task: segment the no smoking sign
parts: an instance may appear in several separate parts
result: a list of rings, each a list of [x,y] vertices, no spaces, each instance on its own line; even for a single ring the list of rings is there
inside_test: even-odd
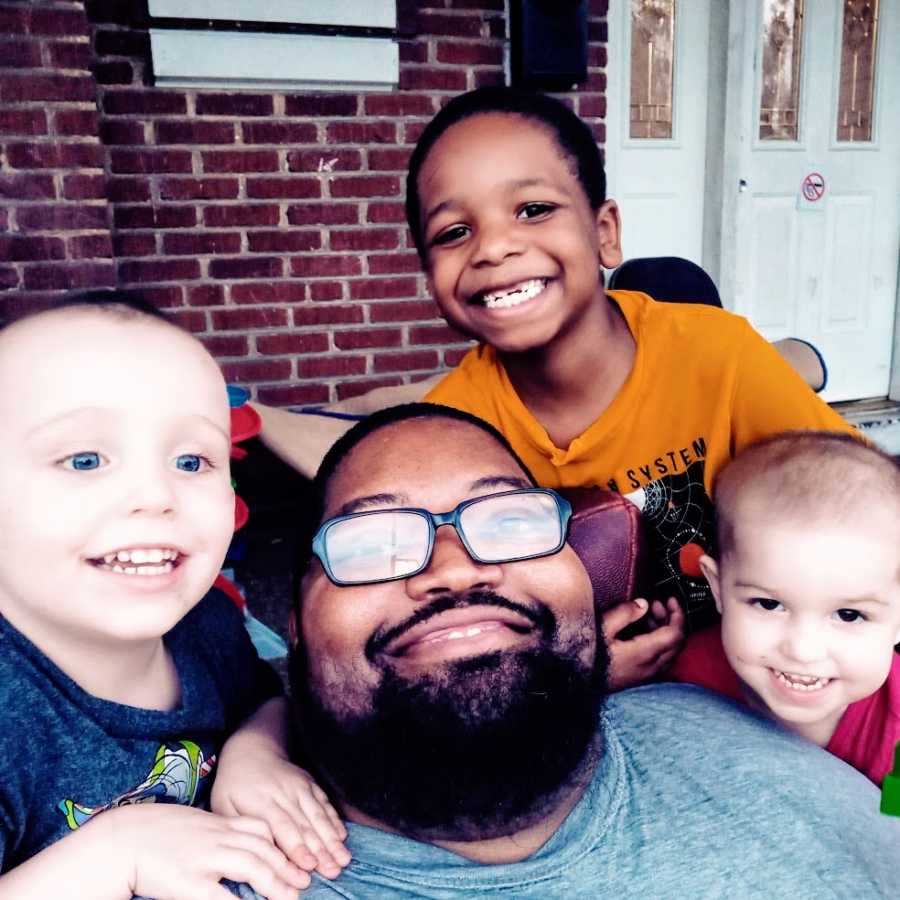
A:
[[[804,176],[801,186],[798,202],[799,208],[820,209],[824,206],[823,200],[826,190],[826,182],[824,177],[819,171],[813,171]]]

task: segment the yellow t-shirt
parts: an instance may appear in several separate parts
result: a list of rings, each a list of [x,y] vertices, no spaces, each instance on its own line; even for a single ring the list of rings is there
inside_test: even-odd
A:
[[[543,487],[603,486],[626,495],[642,509],[655,569],[654,580],[658,596],[680,596],[692,629],[710,620],[711,598],[705,580],[682,575],[678,552],[686,543],[697,543],[708,552],[716,552],[710,488],[720,468],[743,447],[763,437],[791,429],[853,430],[844,420],[815,395],[783,358],[741,317],[711,306],[658,302],[639,292],[611,291],[607,295],[621,310],[637,345],[633,369],[612,403],[567,449],[554,446],[543,426],[522,403],[493,347],[479,344],[427,395],[426,400],[463,409],[493,424],[503,433]]]

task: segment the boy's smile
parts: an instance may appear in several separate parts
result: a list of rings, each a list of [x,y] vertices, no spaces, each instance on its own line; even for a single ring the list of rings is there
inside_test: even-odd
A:
[[[558,337],[572,332],[586,317],[603,314],[600,264],[612,267],[622,260],[618,245],[618,219],[614,205],[608,202],[594,211],[574,171],[574,163],[564,155],[549,129],[518,115],[490,113],[475,115],[452,126],[438,139],[425,161],[418,180],[430,286],[445,318],[458,329],[505,352],[522,352],[551,345]]]
[[[0,418],[3,422],[0,457],[0,612],[69,674],[78,669],[78,656],[88,660],[101,647],[148,645],[158,641],[202,598],[218,572],[234,527],[234,497],[229,475],[230,423],[224,382],[214,361],[194,339],[167,324],[144,317],[126,319],[115,313],[75,308],[30,318],[0,334]]]
[[[892,661],[894,643],[900,642],[900,526],[892,509],[867,509],[864,515],[853,516],[853,521],[819,522],[812,528],[801,528],[792,522],[763,521],[759,513],[738,525],[732,549],[720,564],[719,575],[710,579],[723,614],[722,635],[725,651],[752,705],[770,713],[803,736],[825,747],[848,705],[875,692],[885,680]]]

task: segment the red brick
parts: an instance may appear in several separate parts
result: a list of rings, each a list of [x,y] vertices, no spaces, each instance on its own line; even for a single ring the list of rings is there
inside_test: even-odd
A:
[[[119,206],[114,209],[114,223],[116,228],[130,229],[139,228],[177,228],[194,227],[197,223],[196,211],[194,207],[182,206],[159,205],[157,206]]]
[[[231,259],[212,259],[209,264],[209,274],[211,278],[230,279],[259,278],[277,278],[282,276],[282,259],[273,257],[260,257],[256,258],[238,257]]]
[[[414,41],[398,41],[399,53],[399,59],[401,63],[423,63],[427,61],[428,47],[427,43]]]
[[[428,68],[401,69],[399,80],[399,90],[428,91],[450,91],[456,93],[464,91],[466,87],[466,74],[464,70]]]
[[[246,336],[232,335],[203,336],[199,339],[212,355],[218,358],[242,356],[247,356],[249,351],[249,342]]]
[[[196,334],[207,331],[207,317],[206,313],[198,310],[180,310],[169,313],[170,320],[174,322],[184,329]]]
[[[186,98],[184,94],[171,91],[153,90],[117,90],[105,92],[102,102],[103,111],[111,115],[152,115],[185,114],[187,110]]]
[[[103,168],[103,150],[99,144],[91,143],[19,143],[7,145],[7,157],[11,168]]]
[[[239,185],[236,178],[169,178],[162,181],[160,187],[160,195],[163,200],[209,200],[236,199],[239,191]]]
[[[292,178],[247,178],[246,189],[248,198],[267,199],[277,198],[275,199],[317,198],[321,196],[321,186],[318,179],[312,178],[294,177]]]
[[[35,41],[20,41],[3,41],[0,45],[0,59],[4,68],[16,69],[40,67],[42,65],[40,44]]]
[[[117,258],[122,257],[130,257],[153,256],[157,255],[156,238],[154,234],[142,234],[126,233],[114,235],[113,240],[114,254]]]
[[[107,195],[109,200],[114,203],[136,203],[150,200],[150,184],[147,178],[135,178],[115,177],[107,180]]]
[[[123,282],[183,281],[200,278],[200,266],[198,261],[193,259],[179,260],[130,260],[118,263],[118,269],[119,275]]]
[[[344,177],[335,177],[329,180],[331,196],[337,198],[359,198],[389,196],[395,196],[401,193],[400,181],[398,177],[382,176],[348,176]]]
[[[489,10],[502,12],[504,9],[504,0],[450,0],[450,7],[454,9],[473,9],[481,11]]]
[[[368,328],[352,331],[339,331],[334,334],[335,345],[340,349],[356,349],[378,347],[387,347],[400,346],[402,339],[402,332],[398,329],[381,328],[379,329]]]
[[[254,150],[250,151],[210,151],[202,153],[203,172],[214,173],[269,172],[278,171],[279,167],[278,153],[274,150]]]
[[[28,6],[23,4],[16,8],[0,8],[0,33],[7,34],[25,34],[30,30],[31,10]]]
[[[204,223],[208,226],[216,227],[253,226],[278,225],[280,214],[278,205],[248,205],[241,203],[234,205],[213,205],[203,208]]]
[[[76,69],[87,70],[90,66],[91,59],[90,52],[90,45],[86,42],[57,42],[48,44],[50,67],[58,69]],[[0,50],[0,55],[4,51]]]
[[[143,287],[123,291],[128,296],[132,296],[139,299],[143,299],[160,308],[171,308],[183,306],[183,295],[181,286],[170,285],[166,286]]]
[[[457,366],[466,355],[470,348],[466,347],[461,349],[445,349],[443,352],[443,359],[444,365],[451,368]]]
[[[94,41],[95,51],[98,56],[129,56],[141,59],[149,59],[150,42],[148,32],[132,29],[126,30],[97,30]]]
[[[330,244],[332,250],[342,251],[349,250],[353,251],[366,250],[386,250],[395,249],[399,244],[399,233],[397,229],[373,228],[366,229],[340,230],[332,229],[330,233]]]
[[[291,360],[255,360],[244,362],[226,362],[221,365],[222,372],[227,382],[232,383],[264,381],[279,381],[288,379],[291,374]]]
[[[364,374],[366,370],[366,361],[364,356],[339,355],[307,358],[297,358],[297,375],[301,378],[310,378],[334,376],[355,375]]]
[[[268,355],[275,354],[310,353],[327,351],[329,345],[327,333],[290,333],[276,335],[258,336],[255,341],[258,352]]]
[[[367,153],[368,162],[370,171],[381,170],[406,172],[411,154],[411,150],[406,148],[389,149],[370,149]]]
[[[144,126],[142,122],[120,120],[105,120],[99,124],[99,133],[102,143],[107,146],[122,145],[137,145],[147,143]]]
[[[406,219],[405,209],[403,203],[378,202],[368,204],[367,215],[367,221],[373,223],[405,223]]]
[[[391,254],[370,254],[367,258],[369,273],[374,275],[383,274],[410,273],[417,273],[421,271],[421,263],[416,253],[393,253]]]
[[[275,303],[291,303],[300,302],[305,299],[305,288],[303,284],[295,281],[281,281],[279,282],[242,283],[231,285],[231,300],[236,303],[258,304]]]
[[[25,266],[24,271],[24,288],[30,290],[63,290],[110,286],[115,285],[115,273],[111,264],[81,264],[75,265],[47,264],[35,266]]]
[[[377,373],[417,370],[433,370],[437,368],[439,363],[437,351],[429,350],[427,351],[413,351],[404,353],[382,354],[375,354],[373,362],[373,370]]]
[[[213,326],[218,331],[241,330],[261,328],[281,327],[288,325],[288,311],[282,308],[245,307],[238,309],[229,309],[217,310],[212,313]]]
[[[271,94],[199,94],[196,99],[196,115],[233,116],[268,116],[273,114],[273,99]]]
[[[94,99],[95,89],[93,80],[87,76],[49,75],[33,75],[26,77],[16,77],[6,74],[0,83],[0,101],[5,103],[47,101],[88,101]]]
[[[330,117],[353,116],[357,115],[357,98],[354,94],[341,93],[339,94],[324,94],[320,95],[312,94],[290,95],[285,97],[285,114],[289,116],[306,116],[319,118]]]
[[[406,116],[420,116],[431,118],[435,111],[435,106],[431,96],[400,93],[376,94],[365,97],[364,109],[366,115],[399,117]]]
[[[486,20],[485,24],[488,26],[488,37],[500,40],[506,40],[506,24],[503,17],[495,17]]]
[[[192,169],[191,152],[185,151],[115,150],[110,152],[111,172],[118,174],[167,174],[190,173]]]
[[[362,166],[362,154],[356,150],[351,150],[323,148],[312,150],[290,151],[287,156],[288,170],[292,172],[326,172],[359,170]]]
[[[281,146],[316,142],[318,133],[316,125],[311,123],[281,122],[259,121],[261,122],[245,122],[241,125],[244,144],[273,144]]]
[[[249,232],[247,238],[249,251],[254,252],[282,253],[305,252],[317,249],[321,246],[321,236],[318,231],[310,230],[293,230],[285,229],[280,231]]]
[[[60,238],[42,237],[0,237],[0,259],[6,262],[29,261],[59,259],[65,258],[65,251],[63,242]]]
[[[578,97],[578,112],[580,116],[604,119],[606,116],[607,103],[605,95],[587,95]]]
[[[409,330],[409,343],[417,345],[422,344],[442,344],[458,342],[467,339],[454,329],[447,325],[415,326]],[[437,315],[436,307],[433,314]]]
[[[318,325],[339,324],[362,323],[364,317],[362,307],[358,305],[348,306],[327,305],[323,306],[295,307],[292,313],[294,326],[298,327]]]
[[[15,268],[6,266],[0,266],[0,290],[4,291],[12,289],[16,289],[20,287],[19,273]]]
[[[467,43],[454,41],[450,42],[440,41],[437,45],[436,59],[440,62],[458,65],[486,65],[501,66],[503,61],[503,47],[498,44],[493,45],[480,42]]]
[[[403,278],[369,279],[350,282],[350,295],[352,299],[378,299],[398,297],[415,297],[418,293],[418,283],[416,278]]]
[[[53,119],[55,133],[61,136],[92,136],[98,134],[98,119],[96,111],[92,110],[62,110],[55,112]]]
[[[420,34],[437,35],[444,35],[452,37],[466,37],[475,38],[482,37],[482,20],[480,16],[441,14],[420,12],[417,18],[418,30]]]
[[[312,255],[307,257],[296,257],[291,260],[291,274],[295,277],[328,277],[360,275],[362,271],[360,259],[354,256],[340,256]]]
[[[329,203],[325,204],[307,203],[308,204],[289,206],[287,210],[287,218],[290,225],[326,224],[359,224],[359,206],[354,203]]]
[[[107,228],[107,210],[105,205],[73,204],[18,207],[16,214],[16,221],[19,229],[23,231],[77,231]]]
[[[68,200],[102,199],[106,197],[105,175],[85,175],[77,174],[64,176],[63,181],[63,196]]]
[[[426,123],[422,122],[415,122],[404,125],[403,130],[403,143],[410,144],[415,144],[421,135]]]
[[[402,380],[398,377],[385,377],[377,379],[367,379],[363,380],[346,382],[337,386],[337,393],[338,399],[342,400],[361,395],[377,388],[399,385]]]
[[[232,232],[207,232],[197,233],[173,232],[163,235],[163,252],[168,255],[202,255],[232,253],[240,253],[241,245],[240,235]]]
[[[233,144],[235,140],[235,125],[230,122],[197,121],[189,120],[161,120],[154,123],[154,127],[157,144],[188,144],[192,145],[213,144]]]
[[[355,122],[338,122],[329,124],[327,128],[327,142],[357,144],[382,143],[392,144],[396,142],[396,126],[387,120],[367,123]]]
[[[131,63],[121,60],[114,61],[98,62],[91,67],[97,83],[103,85],[131,85],[135,77]]]
[[[438,316],[438,311],[433,301],[429,300],[420,300],[412,302],[396,302],[372,303],[369,308],[370,312],[370,320],[374,323],[397,322],[403,322],[419,320],[435,320]]]
[[[55,199],[55,189],[52,175],[43,175],[21,174],[13,176],[0,176],[0,198],[25,200],[46,199]]]
[[[260,402],[274,406],[291,406],[308,404],[325,403],[330,399],[327,386],[317,384],[313,385],[294,385],[283,387],[260,387],[257,392]]]
[[[25,135],[47,134],[47,123],[46,116],[43,110],[33,109],[2,109],[0,113],[0,134]]]
[[[74,259],[87,258],[91,259],[104,258],[112,258],[113,254],[112,240],[109,234],[98,234],[96,235],[85,235],[73,236],[68,240],[69,256]]]
[[[88,31],[86,18],[83,9],[62,9],[58,8],[48,9],[35,8],[32,12],[29,31],[33,34],[71,36],[87,35]]]
[[[224,290],[221,285],[213,285],[206,284],[193,286],[189,289],[187,301],[190,306],[204,306],[221,305],[225,304]]]
[[[314,282],[309,285],[309,291],[310,299],[317,302],[338,300],[344,298],[344,291],[342,282],[325,281],[320,282]]]

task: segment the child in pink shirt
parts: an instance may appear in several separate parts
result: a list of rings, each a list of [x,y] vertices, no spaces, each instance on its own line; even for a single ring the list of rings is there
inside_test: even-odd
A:
[[[893,459],[849,436],[822,432],[792,432],[753,444],[724,469],[714,485],[718,521],[719,561],[703,555],[699,564],[711,586],[723,622],[692,636],[673,666],[670,677],[718,691],[747,704],[845,760],[879,785],[891,769],[894,748],[900,739],[900,658],[893,648],[900,640],[900,470]]]

